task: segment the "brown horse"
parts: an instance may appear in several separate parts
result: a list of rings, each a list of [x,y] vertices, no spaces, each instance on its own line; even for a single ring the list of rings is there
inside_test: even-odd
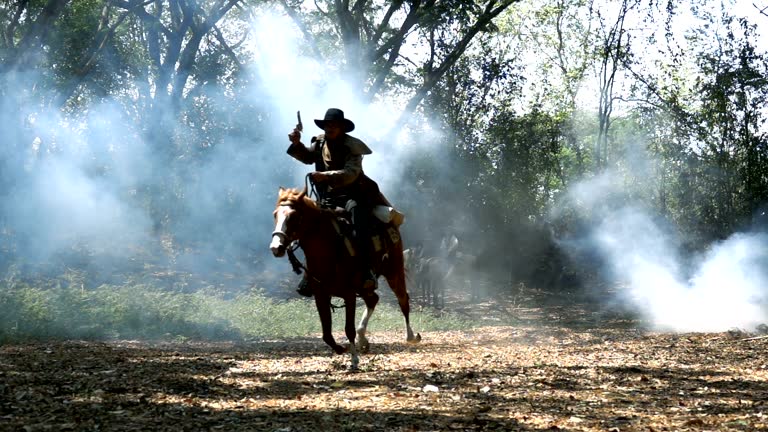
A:
[[[337,344],[332,334],[331,297],[343,298],[345,307],[345,333],[350,343],[349,348],[352,360],[352,368],[356,369],[359,363],[358,348],[365,353],[370,346],[366,336],[368,322],[379,300],[378,295],[372,291],[361,295],[367,308],[355,332],[356,287],[362,286],[362,278],[356,258],[349,255],[337,230],[338,225],[336,212],[321,207],[303,191],[281,188],[278,193],[278,202],[274,212],[275,226],[270,247],[275,257],[282,257],[294,240],[298,240],[306,259],[306,276],[313,292],[322,327],[323,339],[338,355],[348,350]],[[409,319],[410,308],[409,295],[406,289],[402,242],[395,226],[391,225],[387,229],[395,230],[396,236],[383,236],[388,243],[386,258],[374,269],[377,275],[383,275],[397,298],[405,320],[407,342],[419,342],[422,336],[413,332]],[[357,335],[358,347],[354,344]]]

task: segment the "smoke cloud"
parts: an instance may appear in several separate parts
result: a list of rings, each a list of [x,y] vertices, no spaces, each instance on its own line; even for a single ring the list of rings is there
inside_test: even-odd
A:
[[[289,159],[293,185],[303,185],[303,176],[310,168],[289,158],[285,153],[288,144],[287,135],[296,123],[296,112],[301,110],[304,127],[302,141],[309,145],[309,137],[323,133],[312,121],[322,117],[327,109],[333,107],[342,109],[347,117],[355,123],[356,129],[350,134],[363,140],[372,148],[373,154],[365,157],[364,169],[367,174],[378,181],[384,191],[397,189],[395,185],[400,175],[400,162],[413,148],[413,136],[406,133],[400,134],[397,139],[390,141],[383,140],[396,124],[403,104],[391,99],[380,99],[368,102],[362,99],[360,90],[334,66],[323,65],[317,60],[301,54],[302,41],[298,32],[293,31],[293,23],[289,17],[271,12],[260,15],[252,27],[258,31],[254,35],[252,47],[255,57],[254,69],[260,78],[261,85],[252,89],[248,96],[254,101],[266,99],[271,109],[275,112],[274,127],[274,157]]]
[[[304,176],[314,169],[289,157],[285,152],[289,143],[287,137],[296,123],[296,112],[301,111],[304,129],[301,141],[308,145],[311,137],[323,133],[312,121],[322,117],[327,109],[332,107],[341,108],[357,127],[349,134],[363,140],[374,152],[364,157],[363,166],[365,173],[378,183],[383,194],[397,207],[406,214],[406,223],[402,228],[407,247],[424,237],[423,233],[436,230],[429,209],[424,207],[423,189],[416,185],[403,182],[404,172],[415,158],[427,158],[439,167],[448,166],[447,152],[439,149],[442,139],[441,131],[427,119],[422,118],[391,134],[406,103],[395,98],[378,97],[371,101],[363,99],[361,91],[341,72],[338,65],[326,65],[306,54],[299,33],[293,30],[293,23],[289,17],[275,12],[263,12],[253,24],[254,36],[251,48],[256,59],[252,67],[261,84],[250,89],[246,97],[254,103],[266,103],[273,114],[267,146],[264,150],[272,163],[280,165],[285,175],[268,179],[263,183],[273,189],[267,191],[273,196],[279,186],[302,188],[305,183]],[[440,236],[436,237],[433,241],[439,244]],[[449,171],[446,167],[435,172]]]
[[[396,122],[402,105],[391,100],[365,101],[350,80],[331,67],[301,54],[302,41],[289,17],[265,10],[252,24],[250,47],[253,58],[241,75],[250,77],[236,96],[242,106],[235,112],[224,89],[208,89],[206,95],[220,121],[232,121],[238,132],[215,137],[207,148],[192,149],[190,159],[173,161],[176,167],[164,167],[167,160],[157,153],[163,146],[148,141],[137,116],[119,100],[108,99],[67,114],[40,101],[48,96],[34,73],[5,74],[0,78],[6,97],[0,104],[0,121],[7,145],[0,146],[1,181],[0,225],[3,229],[2,268],[6,269],[14,262],[46,266],[55,258],[83,256],[93,264],[102,257],[132,258],[199,274],[218,273],[238,274],[244,279],[260,279],[251,284],[277,286],[276,280],[292,275],[287,261],[273,259],[267,247],[273,226],[272,214],[278,186],[303,187],[305,174],[313,169],[287,156],[288,134],[296,123],[296,112],[300,110],[305,127],[303,141],[308,144],[311,136],[322,133],[312,120],[323,116],[327,108],[340,107],[357,126],[352,135],[364,140],[375,152],[364,160],[365,173],[379,182],[383,192],[395,203],[403,202],[408,192],[398,187],[404,158],[415,150],[409,136],[389,142],[383,139]],[[174,190],[167,207],[169,224],[159,233],[156,224],[166,216],[153,214],[148,191]],[[177,124],[180,133],[194,134],[202,132]],[[29,89],[38,91],[34,98]]]
[[[54,111],[40,112],[36,107],[25,105],[23,96],[11,94],[7,99],[11,104],[3,106],[2,128],[9,132],[3,156],[4,168],[1,212],[4,227],[16,241],[14,253],[31,261],[44,262],[53,254],[86,243],[92,250],[114,255],[125,255],[133,247],[147,241],[149,219],[142,209],[130,198],[147,165],[141,142],[129,139],[130,133],[121,126],[125,124],[109,104],[92,107],[79,119],[66,119]],[[8,89],[23,88],[26,84],[15,82],[6,76],[2,85]],[[19,130],[19,113],[28,114],[26,130]]]
[[[562,242],[565,247],[578,254],[593,253],[605,279],[618,286],[611,306],[621,306],[637,313],[655,330],[686,332],[724,331],[735,328],[751,330],[768,320],[766,301],[768,274],[768,235],[764,233],[738,233],[723,241],[711,245],[705,252],[688,257],[681,251],[680,241],[671,226],[648,209],[626,204],[627,200],[617,185],[621,182],[614,173],[606,173],[593,179],[582,182],[571,190],[569,199],[578,205],[591,227],[583,237]]]
[[[236,95],[242,111],[232,112],[226,88],[207,92],[216,115],[238,125],[235,132],[218,136],[205,148],[196,149],[189,160],[174,161],[182,169],[166,170],[156,144],[144,141],[143,127],[121,101],[108,99],[66,115],[40,101],[44,92],[35,73],[3,74],[0,83],[7,97],[0,101],[0,124],[5,138],[0,150],[0,262],[5,270],[13,259],[43,264],[57,257],[80,254],[97,263],[102,257],[149,258],[155,263],[202,275],[219,274],[238,275],[240,283],[279,288],[278,281],[294,277],[286,260],[275,260],[268,251],[277,189],[281,186],[303,188],[305,174],[313,169],[287,156],[288,134],[296,123],[296,111],[302,111],[305,143],[322,131],[312,122],[331,107],[341,108],[357,126],[352,134],[366,142],[375,152],[364,159],[365,173],[378,182],[385,195],[407,215],[403,231],[407,246],[427,241],[423,246],[436,256],[441,238],[452,233],[460,237],[460,249],[472,264],[480,254],[495,267],[482,276],[469,266],[456,268],[454,278],[463,288],[495,271],[505,279],[520,258],[508,236],[501,222],[475,208],[465,208],[462,168],[442,147],[441,129],[424,119],[390,137],[405,103],[398,99],[362,100],[360,89],[336,67],[302,54],[302,41],[289,16],[264,10],[252,24],[250,51],[254,58],[242,75],[252,77]],[[580,212],[581,230],[577,236],[559,239],[561,246],[580,258],[580,265],[597,266],[601,276],[618,287],[611,304],[636,311],[654,329],[680,331],[720,331],[735,327],[751,329],[765,322],[768,281],[768,232],[743,232],[715,244],[699,255],[688,256],[673,226],[650,210],[634,203],[621,175],[606,173],[574,185],[566,200]],[[432,177],[425,183],[450,185],[455,194],[442,200],[450,204],[450,218],[445,209],[425,206],[438,202],[429,185],[402,183],[403,174],[417,158]],[[168,237],[159,235],[146,191],[174,188]],[[627,147],[629,166],[641,178],[651,177],[653,164],[642,158],[642,142]],[[477,232],[486,215],[492,229],[485,234]],[[564,217],[557,208],[552,219]],[[538,237],[526,243],[539,244]],[[465,250],[467,240],[475,242]]]

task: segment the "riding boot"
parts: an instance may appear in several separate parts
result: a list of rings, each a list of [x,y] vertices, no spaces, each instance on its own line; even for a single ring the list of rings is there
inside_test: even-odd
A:
[[[367,243],[371,239],[358,239],[358,243],[360,246],[360,252],[359,256],[360,260],[360,267],[362,270],[362,281],[363,279],[362,287],[363,291],[368,292],[375,290],[377,285],[375,273],[371,268],[371,261]]]
[[[297,293],[303,296],[309,297],[313,297],[313,292],[308,282],[308,280],[306,274],[304,274],[298,286]]]
[[[365,215],[365,210],[360,207],[355,205],[350,208],[358,252],[359,265],[362,272],[362,291],[369,292],[376,289],[376,276],[371,267],[372,260],[371,259],[370,249],[371,240]]]

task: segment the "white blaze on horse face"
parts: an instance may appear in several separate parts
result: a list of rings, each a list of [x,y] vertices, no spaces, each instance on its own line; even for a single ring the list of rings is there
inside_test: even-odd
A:
[[[270,248],[274,256],[281,256],[285,251],[286,244],[283,243],[287,241],[287,220],[289,215],[292,211],[291,207],[286,205],[280,205],[276,211],[275,215],[276,223],[272,238],[270,245]],[[282,236],[278,233],[284,234]]]

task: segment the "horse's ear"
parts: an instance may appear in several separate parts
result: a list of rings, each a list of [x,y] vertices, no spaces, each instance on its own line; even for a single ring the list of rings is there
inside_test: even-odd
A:
[[[279,186],[278,194],[277,199],[279,204],[283,199],[287,191],[287,189],[282,186]]]
[[[298,197],[300,200],[304,198],[307,194],[307,188],[306,185],[299,195],[299,197]]]

